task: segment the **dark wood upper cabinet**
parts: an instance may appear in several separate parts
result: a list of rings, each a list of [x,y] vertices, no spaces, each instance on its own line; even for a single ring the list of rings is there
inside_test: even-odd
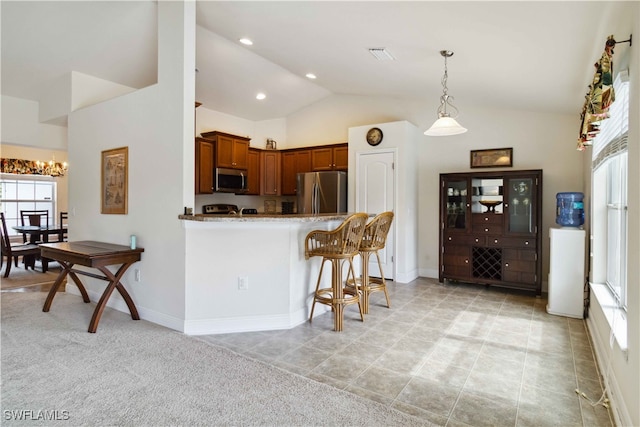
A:
[[[248,165],[248,160],[249,138],[228,134],[217,131],[201,133],[203,138],[211,140],[215,146],[215,167],[238,169],[247,169]]]
[[[340,144],[325,146],[315,147],[311,149],[311,153],[312,171],[326,171],[339,170],[346,171],[348,168],[348,144]]]
[[[260,150],[249,147],[247,161],[248,166],[247,169],[248,178],[247,192],[244,194],[251,195],[260,195],[260,183],[261,179],[260,172]]]
[[[344,171],[348,171],[348,144],[341,144],[340,146],[334,147],[333,151],[334,165],[334,170]]]
[[[196,194],[209,194],[213,193],[214,181],[214,147],[211,141],[201,138],[196,138],[195,165],[195,186]]]
[[[215,167],[247,170],[248,180],[248,195],[282,195],[291,196],[296,195],[296,177],[298,173],[304,173],[313,171],[334,170],[348,171],[348,144],[340,144],[283,150],[265,150],[249,147],[250,139],[217,131],[203,133],[202,137],[196,138],[195,169],[195,186],[196,194],[210,194],[214,192]]]
[[[312,171],[311,162],[311,150],[305,149],[301,150],[287,150],[282,153],[282,195],[296,195],[296,188],[297,186],[296,177],[298,173],[304,173]]]
[[[271,150],[264,150],[260,152],[260,163],[261,173],[260,184],[261,188],[260,195],[280,195],[281,178],[280,180],[281,172],[281,154],[279,151]]]

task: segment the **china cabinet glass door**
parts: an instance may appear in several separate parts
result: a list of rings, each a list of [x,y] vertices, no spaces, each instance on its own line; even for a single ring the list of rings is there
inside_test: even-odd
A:
[[[449,230],[454,229],[459,229],[463,230],[467,228],[468,220],[468,204],[467,200],[468,188],[468,182],[465,178],[464,180],[444,181],[443,184],[443,190],[445,193],[446,206],[442,206],[445,210],[444,221],[444,228]]]
[[[534,177],[521,176],[523,177],[513,177],[506,180],[506,186],[508,193],[509,212],[508,229],[508,233],[529,234],[533,234],[537,232],[536,227],[535,209],[536,203],[535,197],[536,193],[536,181]]]

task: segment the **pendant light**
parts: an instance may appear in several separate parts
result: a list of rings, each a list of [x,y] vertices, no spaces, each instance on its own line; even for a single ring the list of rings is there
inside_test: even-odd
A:
[[[447,59],[455,53],[447,50],[441,50],[440,53],[444,58],[445,63],[444,74],[442,79],[443,93],[440,99],[440,105],[437,110],[438,118],[436,121],[424,134],[430,136],[445,136],[461,134],[467,132],[467,129],[461,126],[455,119],[458,114],[458,109],[450,101],[454,98],[448,95],[447,80],[448,76],[447,63]],[[455,111],[453,118],[447,110],[447,106]]]

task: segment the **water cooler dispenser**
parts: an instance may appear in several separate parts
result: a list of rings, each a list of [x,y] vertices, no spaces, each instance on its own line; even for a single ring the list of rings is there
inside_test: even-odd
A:
[[[557,210],[556,223],[562,227],[550,229],[550,267],[548,281],[548,299],[547,312],[551,314],[569,317],[584,318],[585,253],[586,235],[585,231],[581,228],[584,222],[583,193],[557,193]]]

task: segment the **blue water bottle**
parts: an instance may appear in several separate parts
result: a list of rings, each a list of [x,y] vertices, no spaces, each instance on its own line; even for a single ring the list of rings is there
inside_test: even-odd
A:
[[[563,227],[581,227],[584,223],[584,216],[583,193],[579,192],[562,192],[556,194],[557,202],[557,210],[556,223]]]

